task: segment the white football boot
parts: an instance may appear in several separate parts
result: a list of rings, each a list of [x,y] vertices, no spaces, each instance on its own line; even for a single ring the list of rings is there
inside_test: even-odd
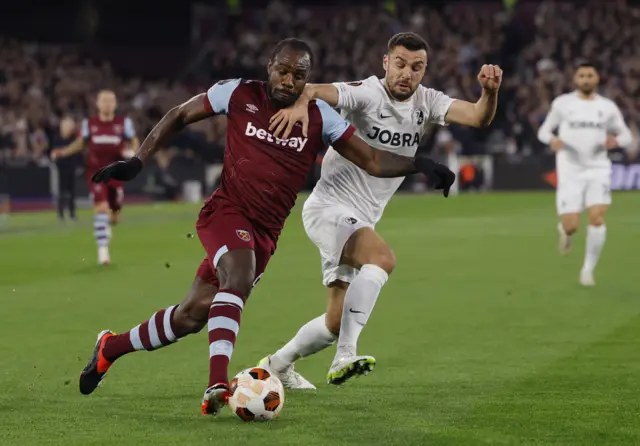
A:
[[[592,271],[585,270],[583,269],[580,274],[580,284],[584,286],[595,286],[595,282]]]
[[[100,246],[98,249],[98,264],[101,265],[109,265],[110,263],[110,259],[109,250],[107,246]]]
[[[315,390],[316,388],[313,384],[306,379],[300,374],[294,370],[294,365],[292,364],[283,366],[279,366],[277,359],[271,360],[274,358],[270,355],[261,360],[257,366],[271,372],[278,377],[286,389],[311,389]]]
[[[374,369],[376,362],[374,357],[370,356],[360,356],[348,351],[344,351],[337,354],[327,374],[327,381],[329,384],[340,385],[355,376],[366,375]]]

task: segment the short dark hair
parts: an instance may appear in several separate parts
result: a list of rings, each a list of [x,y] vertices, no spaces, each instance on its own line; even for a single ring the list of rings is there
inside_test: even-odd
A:
[[[313,52],[309,44],[303,40],[296,38],[286,38],[277,43],[272,50],[270,57],[271,60],[274,60],[277,55],[285,48],[290,48],[297,51],[306,52],[310,56],[311,68],[314,64],[314,57]]]
[[[575,69],[576,71],[581,68],[592,68],[596,71],[598,71],[598,68],[595,63],[594,63],[590,61],[583,61],[579,62]]]
[[[421,36],[416,33],[412,32],[402,32],[396,34],[389,39],[387,47],[388,47],[388,52],[391,52],[395,47],[400,46],[404,47],[410,51],[416,51],[423,50],[428,53],[429,51],[428,44]]]

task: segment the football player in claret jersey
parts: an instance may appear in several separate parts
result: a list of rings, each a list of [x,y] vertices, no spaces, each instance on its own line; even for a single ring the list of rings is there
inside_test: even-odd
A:
[[[374,357],[357,355],[357,341],[370,316],[382,287],[395,267],[395,255],[375,228],[387,204],[402,182],[403,178],[376,178],[361,170],[339,152],[330,148],[323,160],[321,177],[303,207],[303,223],[308,236],[319,249],[322,263],[323,284],[327,287],[327,311],[303,326],[289,343],[260,362],[261,366],[270,368],[288,388],[310,389],[315,387],[294,370],[293,364],[299,358],[314,354],[337,341],[337,350],[326,379],[332,384],[341,384],[353,376],[367,374],[375,365]],[[355,126],[356,134],[373,147],[386,152],[414,156],[428,124],[446,125],[452,123],[483,128],[491,123],[495,114],[502,72],[499,66],[483,65],[477,77],[483,93],[476,103],[450,98],[442,92],[421,86],[428,62],[427,44],[418,34],[407,32],[394,35],[389,41],[383,64],[386,74],[383,80],[373,76],[361,81],[308,85],[295,107],[281,111],[273,117],[270,129],[285,139],[296,122],[302,122],[304,132],[308,121],[307,102],[313,99],[320,99],[341,110],[343,118]]]
[[[115,92],[108,90],[103,90],[98,93],[96,103],[98,115],[82,120],[80,133],[77,139],[67,147],[63,149],[53,150],[52,159],[69,156],[79,152],[88,146],[88,152],[85,158],[85,171],[94,203],[94,235],[98,248],[98,263],[103,265],[110,264],[109,244],[112,236],[111,226],[118,222],[124,195],[122,182],[113,180],[104,184],[97,184],[90,181],[91,177],[100,169],[114,162],[127,158],[127,154],[132,155],[138,148],[139,144],[131,118],[116,114],[117,102]]]
[[[306,43],[297,39],[286,39],[275,47],[268,62],[268,82],[235,79],[218,82],[207,91],[170,110],[145,139],[134,158],[109,165],[94,176],[93,181],[130,180],[142,170],[144,164],[166,139],[191,123],[219,114],[227,115],[227,134],[221,185],[203,205],[196,223],[197,233],[207,255],[198,268],[192,287],[182,303],[158,311],[147,321],[118,336],[107,329],[99,334],[93,356],[80,376],[80,390],[84,395],[93,392],[115,360],[128,353],[138,350],[156,350],[207,326],[209,342],[209,379],[202,401],[203,414],[216,414],[228,399],[228,366],[239,330],[241,314],[251,291],[258,282],[275,250],[280,233],[318,153],[330,144],[347,159],[373,176],[391,177],[424,171],[443,190],[448,191],[456,176],[446,168],[425,157],[409,157],[374,149],[353,133],[354,129],[323,101],[308,102],[309,124],[307,134],[303,136],[301,128],[295,128],[287,138],[276,137],[268,130],[270,118],[279,110],[294,103],[302,92],[313,66],[312,51]]]
[[[585,257],[578,281],[585,286],[595,285],[594,271],[605,242],[606,234],[604,215],[611,202],[610,184],[611,180],[611,164],[607,150],[628,147],[632,142],[632,135],[616,103],[596,93],[599,77],[595,66],[589,63],[582,63],[574,74],[575,91],[554,98],[549,112],[538,132],[538,139],[549,146],[556,154],[557,187],[556,196],[556,206],[560,221],[558,225],[560,253],[565,254],[571,250],[571,238],[579,227],[580,213],[586,209],[589,223],[587,228]]]

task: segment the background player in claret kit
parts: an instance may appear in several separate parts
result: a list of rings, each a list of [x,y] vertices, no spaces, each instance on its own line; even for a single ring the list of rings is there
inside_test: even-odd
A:
[[[224,405],[228,396],[228,366],[239,329],[241,313],[252,289],[259,280],[276,248],[278,237],[318,153],[331,143],[338,152],[373,176],[391,177],[424,171],[440,189],[448,191],[456,175],[426,157],[407,157],[373,149],[353,134],[355,130],[323,101],[308,103],[309,123],[306,137],[298,127],[286,138],[278,138],[268,131],[269,120],[277,111],[294,103],[302,92],[313,66],[312,52],[306,43],[297,39],[285,39],[274,48],[268,66],[269,82],[234,80],[221,81],[203,93],[169,111],[146,138],[135,157],[108,166],[94,176],[93,181],[130,180],[140,172],[144,164],[163,142],[185,126],[217,114],[228,116],[225,156],[220,188],[205,202],[196,224],[198,235],[207,255],[199,267],[191,289],[181,304],[158,311],[147,321],[119,336],[107,330],[99,333],[93,356],[81,374],[80,391],[85,394],[93,392],[115,360],[132,351],[158,349],[208,325],[210,367],[209,382],[202,401],[203,414],[216,414]]]
[[[97,115],[82,121],[79,137],[70,146],[52,152],[53,159],[69,156],[81,151],[88,145],[89,149],[86,158],[86,172],[94,202],[94,234],[98,248],[98,263],[104,265],[110,263],[109,243],[111,238],[111,225],[118,223],[124,194],[123,183],[113,180],[105,184],[97,184],[90,181],[91,177],[100,169],[111,163],[127,158],[127,152],[134,153],[138,148],[139,143],[135,131],[132,120],[124,116],[116,115],[117,103],[115,92],[108,90],[103,90],[98,93],[96,104],[98,111]]]
[[[352,376],[368,373],[375,365],[374,357],[357,355],[357,341],[370,316],[382,287],[395,267],[395,255],[375,229],[385,207],[402,182],[403,178],[376,179],[357,168],[337,151],[329,149],[323,160],[321,177],[303,208],[303,222],[308,236],[320,250],[324,283],[328,293],[326,313],[305,324],[292,340],[275,353],[263,359],[259,364],[269,368],[279,376],[284,385],[290,388],[316,388],[293,369],[293,364],[299,358],[313,354],[327,347],[337,340],[337,351],[327,376],[328,383],[341,384]],[[451,123],[477,127],[489,126],[495,114],[502,72],[498,66],[484,65],[477,76],[483,93],[476,103],[453,99],[443,93],[420,85],[427,68],[427,44],[419,35],[409,32],[396,34],[389,41],[383,64],[386,74],[383,80],[374,76],[358,82],[309,85],[295,107],[279,112],[272,120],[271,127],[275,134],[286,138],[296,122],[302,122],[303,133],[308,124],[307,103],[312,99],[322,99],[332,106],[342,110],[342,116],[356,127],[356,133],[375,148],[413,157],[428,123],[443,125]]]
[[[588,222],[585,256],[579,279],[583,286],[595,285],[593,274],[606,239],[605,213],[611,202],[610,184],[611,178],[611,163],[606,150],[628,147],[632,142],[632,135],[624,120],[621,111],[613,101],[597,94],[596,89],[599,82],[599,76],[594,64],[584,63],[577,68],[574,77],[576,91],[559,96],[552,102],[550,111],[538,132],[538,138],[556,152],[557,188],[556,197],[557,211],[561,221],[558,225],[560,253],[568,253],[571,248],[571,238],[579,226],[580,214],[586,207],[588,215]],[[552,134],[557,128],[557,135]]]

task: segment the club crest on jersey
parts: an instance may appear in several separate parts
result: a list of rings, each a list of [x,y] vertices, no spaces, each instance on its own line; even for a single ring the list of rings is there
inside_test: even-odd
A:
[[[418,109],[413,112],[413,117],[414,121],[417,125],[421,125],[424,123],[425,119],[425,114],[423,110],[422,109]]]
[[[251,240],[251,237],[249,232],[245,230],[236,230],[236,233],[239,238],[243,241],[248,242]]]
[[[117,133],[122,133],[122,126],[118,124],[116,125],[114,125],[114,132]]]
[[[357,219],[353,217],[349,217],[349,216],[345,218],[346,222],[352,225],[355,225],[353,224],[357,223]]]

